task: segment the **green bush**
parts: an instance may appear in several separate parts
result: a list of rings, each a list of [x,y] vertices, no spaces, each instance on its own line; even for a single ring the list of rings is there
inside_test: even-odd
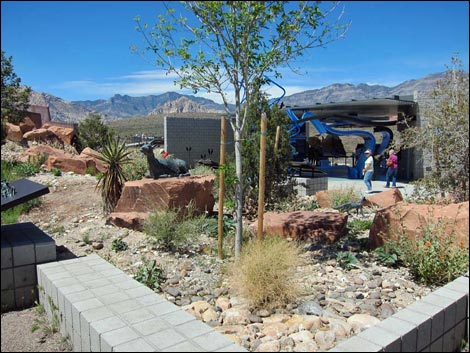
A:
[[[143,258],[143,264],[137,268],[137,270],[134,275],[134,279],[139,282],[145,285],[151,289],[159,289],[161,285],[165,279],[164,272],[161,268],[156,265],[156,260],[150,261]]]
[[[378,262],[386,266],[394,266],[399,262],[398,259],[399,252],[397,251],[399,250],[394,247],[387,246],[383,246],[375,249],[372,253]]]
[[[348,270],[353,268],[358,261],[355,255],[348,251],[346,252],[339,252],[337,255],[336,260],[339,265],[343,268]]]
[[[121,239],[119,238],[118,238],[112,241],[111,248],[116,252],[124,251],[128,249],[128,244]]]
[[[232,287],[237,294],[245,298],[249,301],[251,306],[270,309],[284,305],[296,299],[302,292],[298,284],[294,279],[297,266],[300,265],[300,249],[294,242],[290,242],[278,237],[268,236],[262,241],[254,240],[249,242],[244,246],[240,255],[229,269],[229,274]]]
[[[95,176],[96,174],[96,169],[94,167],[90,166],[91,167],[87,167],[85,173],[86,174],[90,174],[88,175]]]
[[[61,176],[62,174],[61,170],[56,168],[52,168],[51,171],[51,173],[55,176]]]
[[[123,166],[123,173],[127,181],[131,181],[143,179],[148,172],[148,163],[145,155],[137,150],[132,150],[129,155],[130,162]]]
[[[361,199],[361,195],[359,195],[357,191],[353,188],[344,188],[346,189],[333,190],[333,191],[329,193],[331,204],[332,207],[336,207],[343,204],[350,202],[356,202],[360,200]]]
[[[359,219],[355,218],[348,221],[348,224],[349,232],[353,234],[356,234],[361,232],[370,230],[372,224],[372,220],[364,219]]]
[[[205,215],[194,216],[191,205],[190,205],[187,212],[184,212],[180,209],[166,211],[152,214],[144,225],[144,231],[153,244],[167,250],[172,251],[181,250],[185,246],[190,244],[198,237],[202,234],[210,235],[214,221],[205,217]]]
[[[213,168],[203,165],[196,165],[195,168],[190,171],[191,176],[202,175],[215,175],[216,173]]]
[[[419,281],[428,285],[441,285],[451,281],[468,271],[469,263],[469,249],[468,244],[463,243],[457,244],[453,233],[448,233],[446,229],[449,225],[444,222],[439,222],[436,224],[429,224],[422,228],[420,234],[411,239],[405,234],[395,234],[397,240],[391,242],[391,244],[400,250],[400,260],[408,267],[410,271]]]

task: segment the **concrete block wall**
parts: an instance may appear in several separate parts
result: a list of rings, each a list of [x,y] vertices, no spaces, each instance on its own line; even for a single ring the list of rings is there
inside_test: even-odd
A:
[[[185,160],[190,168],[194,167],[195,161],[201,158],[201,154],[206,154],[206,158],[210,158],[218,163],[220,159],[220,130],[221,123],[220,119],[208,118],[192,118],[164,117],[164,132],[165,150],[176,157]],[[233,132],[229,122],[227,120],[226,125],[226,142],[231,142],[226,145],[226,153],[230,153],[234,151],[233,136]],[[209,157],[207,149],[213,149],[213,154]],[[186,147],[191,147],[190,153],[186,152]]]
[[[31,222],[1,225],[1,311],[3,312],[15,309],[20,309],[31,307],[38,298],[37,289],[37,282],[36,265],[56,260],[56,248],[54,240]]]
[[[374,326],[361,332],[357,335],[340,343],[328,352],[454,352],[459,351],[461,342],[464,338],[468,343],[469,313],[469,279],[467,274],[449,283]]]
[[[297,185],[294,186],[294,189],[297,190],[298,195],[303,196],[314,195],[317,191],[328,190],[328,176],[323,176],[312,178],[297,177],[295,178]]]
[[[246,350],[186,312],[142,284],[138,282],[94,253],[89,256],[46,264],[38,266],[39,297],[50,319],[54,318],[58,321],[59,329],[62,335],[70,337],[75,351],[89,352],[94,351],[124,351],[128,352],[135,351],[209,351],[222,352],[231,351],[246,352]]]

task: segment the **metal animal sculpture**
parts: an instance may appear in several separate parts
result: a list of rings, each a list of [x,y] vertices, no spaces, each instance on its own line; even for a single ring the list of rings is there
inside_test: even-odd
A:
[[[343,212],[347,212],[349,215],[349,211],[356,209],[356,214],[359,214],[359,210],[360,210],[362,215],[363,215],[363,205],[366,199],[367,198],[363,197],[362,198],[360,202],[350,202],[334,207],[334,209],[339,210]]]
[[[151,141],[141,146],[140,150],[147,158],[149,170],[150,177],[157,179],[161,177],[176,177],[184,175],[189,175],[187,166],[185,161],[180,159],[159,159],[155,158],[153,150],[156,144],[156,141]]]

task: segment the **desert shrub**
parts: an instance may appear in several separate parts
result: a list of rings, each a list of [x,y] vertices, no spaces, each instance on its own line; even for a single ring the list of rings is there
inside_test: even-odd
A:
[[[370,229],[372,224],[372,220],[366,219],[359,219],[355,218],[348,221],[348,224],[349,232],[353,234],[356,234],[360,232],[366,231]]]
[[[90,174],[88,175],[95,176],[96,174],[96,169],[94,167],[90,166],[91,167],[87,167],[85,173],[86,174]]]
[[[143,179],[148,172],[148,163],[145,155],[137,150],[132,150],[129,155],[130,162],[123,166],[123,172],[126,180],[131,181]]]
[[[358,261],[355,255],[349,251],[344,252],[340,251],[342,252],[338,252],[336,259],[337,263],[343,268],[348,270],[353,268]]]
[[[400,259],[409,269],[412,274],[421,282],[430,285],[440,285],[449,282],[468,271],[469,261],[469,247],[466,243],[456,244],[455,238],[452,233],[447,233],[445,228],[449,225],[444,222],[439,222],[436,224],[429,224],[423,227],[419,233],[411,239],[405,234],[400,233],[396,234],[396,240],[391,241],[392,245],[400,249]]]
[[[60,169],[56,168],[52,168],[51,171],[51,173],[55,176],[61,176],[62,173]]]
[[[304,211],[312,211],[320,207],[316,198],[317,197],[309,197],[299,196],[294,194],[289,198],[283,199],[273,205],[271,210],[281,212]]]
[[[241,296],[247,299],[253,307],[272,309],[272,308],[279,307],[292,301],[301,293],[301,289],[297,283],[293,280],[298,265],[300,265],[300,249],[294,242],[290,242],[278,237],[268,236],[262,241],[254,240],[249,242],[244,246],[240,255],[231,266],[229,270],[229,274],[233,289]]]
[[[215,175],[216,173],[213,168],[203,165],[198,165],[193,169],[191,169],[191,174],[192,176],[199,175]]]
[[[139,282],[145,285],[151,289],[159,289],[161,285],[165,280],[164,271],[157,265],[156,260],[150,261],[143,258],[143,264],[138,267],[136,272],[134,275],[134,279]]]
[[[101,121],[101,116],[97,114],[91,114],[80,122],[78,126],[78,139],[80,144],[83,148],[88,147],[94,150],[100,151],[104,144],[113,134],[109,127]]]
[[[182,250],[185,246],[189,246],[196,238],[202,234],[207,234],[211,232],[211,228],[210,223],[215,221],[207,218],[203,215],[199,215],[195,216],[190,205],[185,213],[180,209],[169,210],[152,214],[144,225],[144,231],[153,244],[166,250],[173,251]]]
[[[387,245],[389,246],[382,246],[375,249],[372,253],[373,257],[380,263],[386,266],[394,266],[399,262],[398,259],[400,252],[395,246],[390,246],[390,244]]]
[[[116,252],[124,251],[128,249],[128,244],[121,239],[119,238],[118,238],[112,241],[111,248]]]
[[[358,201],[362,198],[354,188],[346,188],[344,189],[335,190],[329,194],[332,207],[336,207],[345,203]]]

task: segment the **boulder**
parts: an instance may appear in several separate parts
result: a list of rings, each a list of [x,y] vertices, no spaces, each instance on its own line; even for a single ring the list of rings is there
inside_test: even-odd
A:
[[[335,241],[347,233],[347,226],[348,215],[343,213],[335,212],[294,211],[296,212],[281,213],[269,212],[264,213],[263,226],[263,230],[265,234],[272,235],[278,235],[286,238],[290,238],[304,241],[308,240],[316,242],[331,243]],[[253,233],[257,232],[257,221],[250,226]]]
[[[35,123],[28,117],[25,117],[23,121],[19,125],[20,129],[22,134],[25,134],[27,132],[34,130],[36,127]]]
[[[447,234],[453,234],[457,245],[463,244],[468,247],[469,241],[469,201],[461,203],[457,203],[446,205],[431,205],[411,204],[403,202],[378,210],[374,218],[369,234],[369,240],[370,248],[373,249],[384,245],[390,239],[396,239],[396,234],[404,232],[410,239],[414,238],[416,234],[421,234],[423,227],[432,224],[437,224],[439,220],[448,224],[445,228]]]
[[[21,131],[20,126],[16,125],[7,122],[5,123],[6,131],[6,140],[8,140],[16,142],[21,142],[23,138],[23,134]]]
[[[74,173],[83,175],[86,174],[87,168],[92,168],[96,171],[103,172],[107,171],[105,163],[92,156],[98,152],[88,149],[89,154],[82,154],[78,156],[63,152],[63,150],[57,149],[47,145],[37,145],[29,148],[19,156],[19,161],[26,162],[33,158],[38,158],[45,154],[47,158],[44,163],[48,170],[55,168],[59,169],[64,172],[72,171]]]
[[[399,189],[393,188],[376,194],[372,194],[367,197],[364,206],[376,206],[382,208],[388,207],[394,205],[399,202],[403,201],[403,197]]]
[[[142,229],[144,219],[156,211],[163,211],[169,209],[180,208],[185,210],[192,200],[195,213],[212,212],[215,202],[212,192],[215,176],[191,176],[178,178],[144,179],[127,182],[124,185],[121,196],[113,212],[108,216],[108,222],[119,226],[123,226],[134,229]],[[124,219],[123,214],[127,213],[128,214]],[[145,218],[141,214],[148,214]],[[136,218],[132,218],[135,212]]]
[[[66,144],[71,145],[73,140],[76,135],[75,131],[73,128],[63,127],[46,124],[42,127],[46,127],[48,131],[50,131],[55,134],[58,138]]]
[[[22,137],[29,141],[44,141],[60,140],[57,135],[56,135],[51,131],[47,129],[43,128],[39,128],[41,129],[37,129],[30,131],[29,131],[22,135],[24,136]]]

